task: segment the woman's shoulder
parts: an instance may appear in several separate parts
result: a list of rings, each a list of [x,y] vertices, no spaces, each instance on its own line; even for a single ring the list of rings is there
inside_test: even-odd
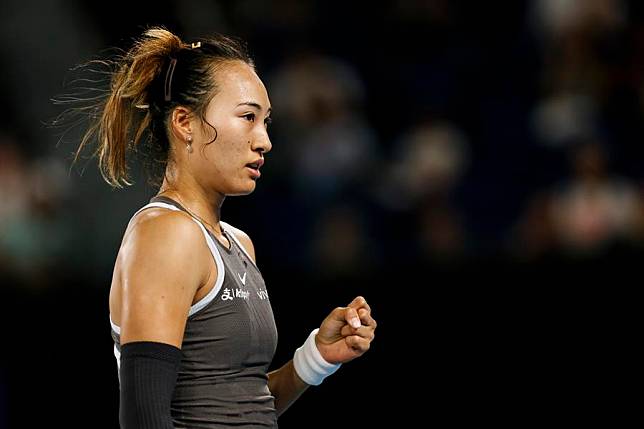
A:
[[[151,207],[136,214],[132,219],[126,230],[123,242],[129,242],[136,241],[145,243],[149,242],[154,243],[162,242],[168,247],[174,244],[183,245],[192,241],[203,240],[203,234],[198,224],[185,212],[156,207]]]
[[[183,276],[187,283],[199,286],[209,273],[210,252],[201,229],[191,217],[183,212],[156,208],[149,208],[137,214],[129,224],[117,257],[117,265],[123,273],[127,273],[133,278],[140,274],[147,279],[155,279],[158,283]],[[194,281],[190,282],[185,273],[185,267],[188,262],[191,267],[200,267],[204,269],[191,269],[191,275]]]

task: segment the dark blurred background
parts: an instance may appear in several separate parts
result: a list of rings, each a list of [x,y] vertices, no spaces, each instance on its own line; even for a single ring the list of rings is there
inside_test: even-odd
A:
[[[625,364],[631,339],[623,332],[635,323],[636,289],[644,248],[644,27],[642,2],[621,0],[550,0],[487,2],[433,0],[365,2],[334,1],[123,1],[3,0],[0,6],[0,309],[3,331],[0,358],[0,428],[63,427],[115,428],[118,424],[118,383],[109,329],[107,300],[115,256],[129,217],[155,193],[141,173],[129,190],[111,190],[101,179],[93,160],[83,159],[69,172],[80,129],[71,130],[61,140],[60,131],[43,125],[62,111],[50,101],[68,88],[70,67],[105,54],[110,47],[127,48],[147,25],[163,25],[188,40],[217,31],[247,40],[273,103],[272,150],[254,195],[226,200],[222,217],[252,236],[267,284],[281,337],[273,366],[282,365],[329,311],[361,294],[368,298],[380,327],[371,351],[307,393],[279,420],[282,428],[377,426],[385,423],[450,427],[481,423],[511,427],[619,419],[633,402],[620,384],[632,382]]]

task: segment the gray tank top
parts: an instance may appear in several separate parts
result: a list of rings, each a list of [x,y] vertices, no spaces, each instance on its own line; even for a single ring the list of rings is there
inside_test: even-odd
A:
[[[223,232],[230,244],[230,249],[218,241],[197,219],[193,218],[201,229],[218,268],[218,277],[214,286],[208,294],[190,308],[182,345],[182,360],[172,401],[171,410],[175,428],[277,428],[277,419],[273,396],[269,390],[267,372],[277,346],[277,332],[268,294],[261,273],[227,223],[221,222]],[[156,197],[134,215],[149,207],[161,207],[188,212],[173,200],[163,197]],[[120,368],[120,328],[111,321],[114,352]]]

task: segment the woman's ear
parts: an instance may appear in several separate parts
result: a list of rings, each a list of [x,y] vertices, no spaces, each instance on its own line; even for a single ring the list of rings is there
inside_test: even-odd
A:
[[[181,141],[186,141],[192,133],[192,112],[187,108],[182,106],[178,106],[173,110],[170,124],[171,130],[174,136]]]

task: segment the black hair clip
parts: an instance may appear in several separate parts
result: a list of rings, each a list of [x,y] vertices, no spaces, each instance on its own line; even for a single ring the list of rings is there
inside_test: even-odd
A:
[[[171,58],[166,74],[165,80],[164,91],[164,97],[166,102],[171,101],[171,86],[173,74],[176,66],[177,60],[176,58]]]

